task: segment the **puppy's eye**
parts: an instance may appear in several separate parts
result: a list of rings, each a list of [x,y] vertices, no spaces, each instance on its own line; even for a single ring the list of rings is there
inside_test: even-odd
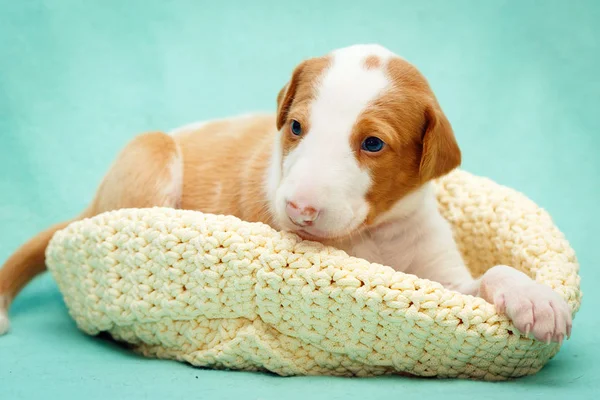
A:
[[[302,127],[300,123],[296,120],[292,120],[291,123],[290,127],[291,131],[294,135],[299,136],[302,134]]]
[[[367,137],[362,143],[361,147],[364,151],[371,152],[378,152],[382,150],[385,144],[382,140],[376,137],[370,136],[372,137]]]

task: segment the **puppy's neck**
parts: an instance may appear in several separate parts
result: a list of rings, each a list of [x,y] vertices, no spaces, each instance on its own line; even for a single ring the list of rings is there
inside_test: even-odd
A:
[[[389,211],[378,218],[375,223],[343,240],[333,243],[325,243],[346,251],[350,255],[367,259],[370,261],[392,266],[398,270],[405,270],[410,263],[409,260],[415,243],[419,242],[423,236],[428,234],[432,223],[439,215],[433,184],[428,183],[401,199]]]
[[[375,220],[370,229],[379,229],[387,226],[391,224],[400,223],[405,220],[410,219],[424,210],[430,210],[432,206],[437,206],[433,184],[428,182],[399,200],[393,207]]]

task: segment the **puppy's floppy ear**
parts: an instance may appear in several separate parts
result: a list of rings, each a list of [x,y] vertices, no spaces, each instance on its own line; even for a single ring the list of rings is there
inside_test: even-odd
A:
[[[289,85],[289,83],[286,83],[279,92],[277,98],[277,108],[278,114],[281,112],[282,102],[287,91],[287,89]]]
[[[277,128],[279,131],[286,121],[287,115],[292,104],[302,72],[306,63],[306,61],[298,65],[295,69],[290,80],[280,91],[277,97]]]
[[[442,111],[436,101],[426,106],[425,113],[425,125],[422,136],[422,153],[420,165],[420,178],[423,183],[445,175],[457,167],[461,164],[461,152],[457,143],[450,123]]]

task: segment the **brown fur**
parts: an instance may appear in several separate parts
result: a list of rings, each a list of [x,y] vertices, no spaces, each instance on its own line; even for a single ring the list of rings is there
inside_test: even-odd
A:
[[[287,125],[282,132],[281,144],[282,146],[282,154],[285,155],[295,148],[303,136],[297,136],[291,133],[290,126],[291,120],[297,120],[301,125],[304,132],[308,132],[310,128],[310,106],[316,95],[316,84],[327,68],[330,63],[330,59],[326,57],[320,57],[307,60],[301,63],[293,72],[290,82],[283,88],[278,97],[277,124],[277,129],[280,130]]]
[[[39,274],[45,271],[45,250],[54,233],[58,230],[67,226],[72,221],[67,221],[55,225],[38,234],[23,245],[6,261],[0,272],[0,295],[4,296],[5,306],[8,306],[12,300],[29,281]]]
[[[264,187],[264,183],[275,133],[275,118],[270,115],[211,122],[199,129],[178,135],[174,138],[181,149],[184,162],[184,177],[182,203],[181,208],[186,209],[201,210],[205,212],[217,214],[230,214],[251,222],[258,221],[273,225],[274,222],[269,215]]]
[[[361,116],[355,126],[351,139],[359,163],[369,169],[373,182],[371,189],[367,194],[367,199],[371,206],[366,223],[370,224],[379,216],[390,209],[396,202],[426,182],[449,172],[460,164],[460,151],[456,143],[451,126],[441,110],[426,80],[414,66],[399,58],[392,58],[387,65],[387,72],[392,81],[392,87],[375,101]],[[367,136],[377,136],[386,143],[385,149],[377,153],[366,153],[359,148],[362,142]]]
[[[177,207],[179,199],[175,193],[168,193],[161,189],[170,186],[173,180],[170,165],[180,159],[176,145],[171,137],[162,133],[147,133],[137,137],[125,147],[109,170],[99,187],[95,196],[89,207],[77,219],[88,217],[107,211],[123,208],[160,206]],[[37,235],[18,249],[5,263],[0,271],[0,296],[4,296],[9,303],[31,279],[46,269],[44,261],[46,248],[54,233],[73,221],[68,221],[57,224]]]
[[[381,60],[378,56],[373,55],[369,56],[365,59],[365,68],[369,70],[379,68],[381,65]]]
[[[273,225],[268,210],[263,184],[275,131],[275,118],[271,116],[262,116],[249,119],[236,119],[211,122],[201,128],[172,137],[163,133],[149,133],[140,135],[132,140],[118,156],[101,183],[91,204],[77,219],[93,216],[103,212],[124,208],[139,208],[159,206],[199,210],[217,214],[231,214],[248,221],[259,221]],[[39,234],[19,248],[6,262],[0,272],[0,296],[4,296],[9,303],[32,278],[45,270],[44,252],[52,235],[72,221],[67,221],[56,225]],[[184,175],[186,180],[178,180]]]
[[[153,132],[140,135],[133,139],[120,153],[101,183],[97,193],[87,214],[93,215],[110,210],[134,207],[151,207],[157,205],[176,207],[180,205],[180,191],[168,191],[164,189],[173,186],[171,182],[174,178],[171,167],[181,168],[182,161],[178,146],[171,136],[158,132]],[[175,183],[180,187],[182,182]]]

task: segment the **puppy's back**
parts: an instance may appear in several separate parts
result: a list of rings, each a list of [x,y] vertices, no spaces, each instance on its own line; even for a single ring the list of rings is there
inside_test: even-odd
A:
[[[271,223],[264,186],[276,129],[274,115],[264,114],[255,114],[189,125],[173,131],[173,136],[179,146],[184,162],[183,181],[182,208],[198,210],[209,213],[234,215],[245,220]]]

